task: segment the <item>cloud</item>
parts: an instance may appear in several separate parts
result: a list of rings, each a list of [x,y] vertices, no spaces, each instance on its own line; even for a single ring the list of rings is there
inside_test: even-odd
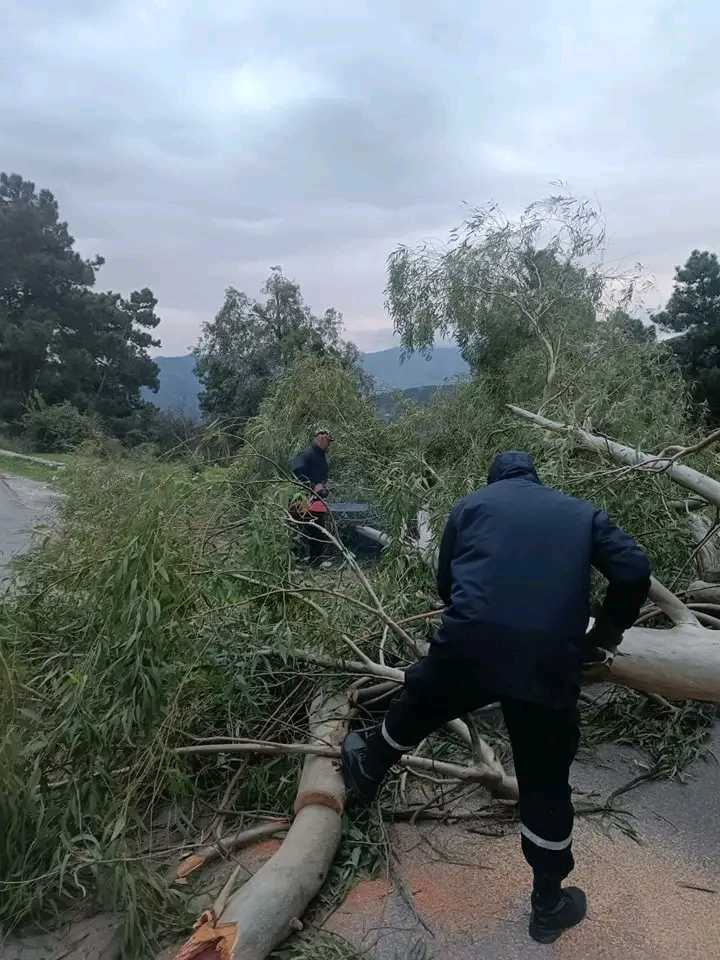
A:
[[[695,246],[719,246],[714,214],[720,197],[715,170],[720,133],[717,123],[715,44],[720,13],[706,0],[688,7],[666,0],[592,0],[580,6],[567,0],[510,0],[499,7],[450,0],[442,5],[426,0],[367,0],[334,6],[314,0],[191,3],[187,0],[119,0],[115,3],[6,0],[5,28],[0,37],[0,82],[6,92],[0,136],[0,168],[15,171],[54,191],[82,252],[107,257],[98,285],[126,291],[149,284],[159,297],[165,353],[182,352],[217,309],[230,282],[256,295],[272,263],[281,263],[318,311],[331,303],[344,312],[350,332],[362,346],[384,344],[383,292],[386,256],[397,243],[442,236],[462,217],[461,203],[497,200],[513,211],[547,192],[550,181],[560,178],[581,192],[597,197],[607,216],[612,255],[646,262],[659,278],[658,301],[669,292],[673,268]]]

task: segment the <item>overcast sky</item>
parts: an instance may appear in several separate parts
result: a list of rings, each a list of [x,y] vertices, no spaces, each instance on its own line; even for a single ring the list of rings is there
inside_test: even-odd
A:
[[[125,292],[148,284],[158,296],[164,354],[184,353],[219,307],[229,283],[256,296],[272,264],[281,264],[317,312],[332,304],[344,313],[349,334],[365,350],[393,343],[383,304],[386,254],[399,243],[441,237],[463,217],[462,203],[500,202],[511,212],[548,193],[550,182],[562,178],[576,192],[597,198],[605,213],[613,257],[642,261],[657,280],[656,301],[668,295],[674,268],[695,247],[720,250],[720,68],[717,61],[720,18],[718,0],[582,0],[508,0],[492,4],[469,0],[344,0],[205,0],[5,0],[0,38],[0,170],[19,173],[54,192],[82,254],[106,256],[97,286]]]

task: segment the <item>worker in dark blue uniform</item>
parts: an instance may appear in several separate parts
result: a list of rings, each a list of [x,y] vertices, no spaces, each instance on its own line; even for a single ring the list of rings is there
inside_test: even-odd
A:
[[[312,444],[292,459],[290,463],[290,469],[297,480],[309,489],[295,497],[290,509],[291,514],[296,521],[303,522],[312,521],[314,526],[309,526],[304,535],[304,541],[307,545],[310,565],[315,566],[321,562],[327,539],[317,527],[325,528],[329,512],[324,502],[328,494],[329,467],[326,453],[334,439],[328,430],[320,428],[315,432]]]
[[[343,770],[351,803],[371,804],[389,768],[407,751],[449,721],[499,699],[510,736],[519,788],[522,850],[534,873],[530,935],[539,942],[551,942],[586,915],[586,899],[582,890],[560,886],[574,867],[572,852],[573,809],[568,778],[579,740],[577,700],[584,663],[602,661],[604,651],[614,651],[636,618],[650,587],[650,567],[647,557],[633,539],[613,524],[603,510],[542,485],[528,453],[506,452],[494,459],[486,487],[460,500],[450,514],[439,548],[437,586],[446,608],[428,655],[406,671],[404,691],[391,705],[381,726],[367,734],[351,733],[343,743]],[[588,634],[592,566],[608,579],[603,608]]]

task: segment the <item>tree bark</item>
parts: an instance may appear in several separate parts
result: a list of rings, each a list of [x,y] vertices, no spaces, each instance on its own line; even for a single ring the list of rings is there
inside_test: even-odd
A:
[[[557,434],[571,435],[581,447],[609,456],[617,462],[631,466],[641,466],[648,471],[664,473],[680,485],[696,493],[708,502],[720,507],[720,482],[685,465],[671,461],[669,457],[655,457],[607,438],[595,435],[576,426],[571,426],[550,420],[542,416],[513,405],[507,405],[511,412],[541,428]]]
[[[691,699],[705,701],[720,702],[720,633],[700,626],[680,625],[668,630],[635,627],[626,632],[621,646],[608,672],[607,680],[645,692],[659,694],[670,699]]]
[[[714,583],[698,580],[691,583],[686,592],[686,596],[691,599],[701,602],[706,602],[720,604],[720,583]]]
[[[698,512],[687,514],[687,522],[694,539],[698,545],[695,560],[697,572],[700,579],[707,582],[720,583],[720,532],[708,516]]]
[[[336,761],[324,757],[308,756],[304,764],[295,803],[295,818],[279,850],[235,893],[231,895],[217,918],[211,911],[202,916],[193,934],[176,955],[176,960],[262,960],[293,932],[301,928],[300,918],[323,884],[334,859],[341,838],[341,821],[345,798],[344,783]],[[341,695],[326,699],[316,699],[311,709],[310,740],[338,746],[346,733],[350,707],[346,697]]]

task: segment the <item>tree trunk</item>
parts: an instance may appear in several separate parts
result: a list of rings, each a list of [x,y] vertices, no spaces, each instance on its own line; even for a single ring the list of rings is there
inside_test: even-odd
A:
[[[668,698],[720,702],[720,632],[709,630],[701,626],[683,625],[664,630],[635,627],[625,632],[622,644],[608,672],[607,680],[645,692],[659,694]]]
[[[235,893],[231,895],[217,917],[211,912],[203,914],[193,934],[176,956],[176,960],[262,960],[293,932],[301,928],[300,918],[323,884],[334,859],[341,838],[341,821],[345,798],[344,783],[336,760],[308,755],[305,761],[295,802],[295,818],[279,850]],[[317,698],[311,707],[310,741],[338,746],[346,733],[350,706],[346,697],[339,695],[328,699]]]
[[[692,600],[717,604],[720,604],[720,584],[699,580],[691,583],[686,592],[686,596]]]

